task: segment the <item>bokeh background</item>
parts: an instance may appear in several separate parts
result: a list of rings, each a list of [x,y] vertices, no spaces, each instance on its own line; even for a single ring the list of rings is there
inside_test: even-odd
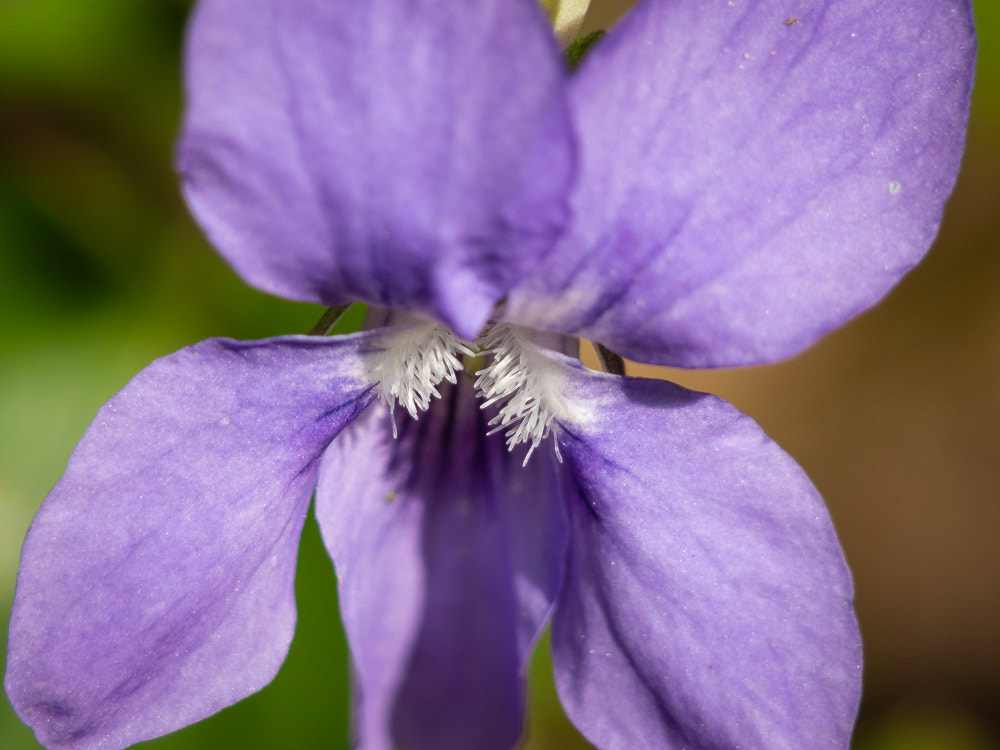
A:
[[[980,55],[966,158],[938,240],[930,255],[876,308],[787,363],[731,371],[682,373],[633,366],[631,372],[666,377],[723,395],[751,415],[805,467],[828,501],[856,580],[858,611],[866,645],[865,693],[854,744],[857,750],[986,750],[1000,747],[1000,185],[1000,2],[976,0]],[[308,330],[321,310],[268,297],[244,286],[205,243],[182,207],[170,160],[182,102],[179,79],[180,47],[189,0],[3,0],[0,4],[0,611],[3,645],[21,541],[29,522],[97,408],[150,360],[209,336],[253,338]],[[270,688],[211,719],[149,745],[161,749],[237,747],[346,748],[348,732],[347,652],[337,615],[334,576],[312,520],[306,529],[297,584],[300,621],[288,661]],[[565,721],[554,694],[545,647],[532,664],[532,708],[526,746],[534,750],[589,747]],[[0,701],[0,749],[19,750],[39,747],[4,699]],[[586,26],[605,28],[622,9],[595,1]]]

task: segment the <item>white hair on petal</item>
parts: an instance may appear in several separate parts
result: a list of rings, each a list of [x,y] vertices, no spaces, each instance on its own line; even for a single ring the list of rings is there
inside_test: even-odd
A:
[[[490,363],[477,373],[476,387],[482,400],[482,409],[494,403],[501,403],[498,415],[489,422],[490,434],[504,430],[508,451],[522,443],[531,444],[523,463],[526,465],[533,451],[552,431],[553,420],[566,408],[561,394],[565,384],[565,376],[559,363],[542,353],[531,341],[520,334],[515,326],[507,324],[493,324],[475,342],[491,357]],[[553,441],[557,458],[562,461],[557,441],[553,433]]]
[[[462,356],[475,354],[468,344],[445,325],[434,323],[405,328],[387,335],[384,340],[385,348],[373,356],[372,369],[374,377],[378,378],[377,391],[381,400],[389,407],[392,416],[397,402],[415,419],[429,407],[431,399],[440,397],[437,385],[443,380],[456,384],[456,372],[463,368]],[[393,418],[393,433],[396,437],[396,424]]]

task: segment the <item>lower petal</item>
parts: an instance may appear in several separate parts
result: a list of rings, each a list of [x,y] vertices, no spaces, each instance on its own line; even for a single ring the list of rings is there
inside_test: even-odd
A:
[[[571,541],[566,580],[553,620],[554,663],[560,696],[571,719],[590,740],[604,748],[847,748],[860,694],[860,640],[853,609],[851,579],[824,504],[800,468],[768,438],[753,421],[719,399],[664,382],[577,372],[567,396],[578,409],[563,422],[560,444],[578,491],[570,503]]]
[[[338,573],[342,614],[354,661],[359,746],[368,750],[405,747],[411,750],[506,750],[515,744],[523,726],[523,668],[529,651],[547,617],[561,579],[567,529],[560,500],[563,477],[550,456],[541,457],[523,470],[498,436],[486,438],[486,419],[477,407],[469,381],[463,376],[416,422],[402,415],[399,439],[394,442],[388,415],[373,409],[331,446],[323,460],[317,497],[317,517]]]
[[[283,661],[296,625],[293,580],[300,531],[314,487],[319,457],[327,445],[374,397],[357,354],[367,335],[331,339],[292,337],[256,342],[207,340],[152,363],[104,406],[71,457],[66,472],[45,501],[28,534],[23,552],[10,631],[6,689],[15,708],[48,748],[113,750],[172,731],[224,708],[268,684]]]

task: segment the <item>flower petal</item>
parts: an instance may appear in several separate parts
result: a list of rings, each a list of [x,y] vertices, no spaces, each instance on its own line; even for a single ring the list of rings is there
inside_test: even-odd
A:
[[[429,0],[328,1],[312,0],[203,0],[191,28],[187,60],[188,109],[178,159],[189,204],[214,243],[248,282],[278,295],[331,304],[358,299],[440,318],[463,336],[474,338],[498,299],[533,266],[565,223],[571,153],[563,65],[545,15],[533,0],[495,0],[446,4]]]
[[[560,696],[572,721],[599,747],[842,749],[848,744],[860,693],[860,639],[852,607],[852,583],[826,509],[802,470],[747,417],[714,396],[690,392],[666,382],[578,372],[568,397],[582,417],[563,420],[560,445],[579,492],[570,505],[571,540],[566,579],[553,620],[554,665]]]
[[[15,708],[48,748],[113,750],[175,730],[228,706],[269,683],[284,659],[295,625],[293,582],[299,535],[315,483],[319,457],[330,440],[374,398],[355,352],[367,334],[337,339],[291,337],[255,342],[210,339],[152,363],[102,408],[70,459],[67,469],[40,509],[25,541],[10,631],[6,689]]]
[[[571,98],[580,135],[580,177],[572,201],[574,224],[529,283],[510,295],[507,319],[601,341],[619,353],[641,361],[690,367],[737,365],[769,361],[795,353],[832,328],[878,301],[922,256],[933,239],[958,168],[963,145],[975,51],[971,9],[967,0],[738,0],[717,4],[646,0],[594,48],[572,85]]]
[[[563,477],[550,456],[539,456],[523,471],[517,458],[508,454],[499,436],[486,437],[485,418],[477,407],[470,382],[464,376],[417,422],[402,416],[399,441],[393,441],[388,415],[371,410],[330,447],[321,465],[316,514],[338,573],[341,610],[354,662],[359,746],[367,750],[405,747],[414,750],[508,750],[521,734],[524,707],[523,669],[529,651],[548,614],[561,579],[567,529],[560,495]]]

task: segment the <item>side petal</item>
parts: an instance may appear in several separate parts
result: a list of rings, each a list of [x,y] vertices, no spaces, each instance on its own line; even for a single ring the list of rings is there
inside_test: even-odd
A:
[[[365,750],[389,750],[400,746],[416,750],[509,750],[522,731],[524,704],[523,671],[527,656],[547,617],[561,580],[567,529],[561,497],[563,477],[548,455],[521,469],[519,460],[509,455],[498,435],[489,438],[470,383],[464,376],[417,423],[403,416],[398,442],[392,439],[388,415],[372,409],[330,447],[321,465],[316,514],[338,574],[341,609],[354,663],[359,746]]]
[[[976,50],[969,0],[746,0],[718,3],[645,0],[593,50],[572,85],[571,100],[580,136],[580,176],[572,202],[574,223],[530,283],[510,295],[507,319],[599,340],[621,354],[641,361],[687,367],[731,366],[770,361],[796,353],[830,329],[877,302],[924,254],[934,237],[962,154]]]
[[[208,340],[151,363],[101,409],[31,526],[24,546],[11,622],[5,687],[15,709],[48,748],[113,750],[184,727],[229,705],[268,684],[285,658],[295,625],[293,580],[300,532],[315,483],[319,457],[327,445],[374,397],[355,353],[366,334],[338,339],[288,337],[256,342]]]
[[[213,242],[247,281],[265,290],[288,297],[332,304],[357,299],[440,318],[462,335],[474,339],[498,299],[530,269],[562,228],[565,219],[571,154],[563,64],[544,13],[533,0],[484,0],[472,3],[398,0],[202,0],[190,30],[186,72],[188,107],[178,160],[190,206]]]
[[[603,748],[743,748],[841,750],[847,748],[860,695],[861,671],[860,638],[853,610],[850,576],[824,504],[800,468],[767,437],[753,421],[722,400],[662,382],[579,372],[567,397],[584,417],[563,421],[560,445],[578,490],[569,507],[571,538],[565,583],[553,618],[554,667],[559,694],[570,718],[592,742]]]

